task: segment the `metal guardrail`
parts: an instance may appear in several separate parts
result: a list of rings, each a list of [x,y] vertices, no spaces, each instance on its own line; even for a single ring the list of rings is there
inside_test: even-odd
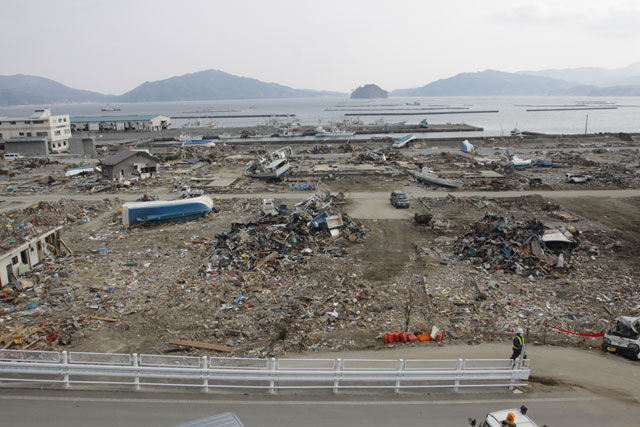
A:
[[[60,384],[67,388],[73,384],[116,385],[131,387],[138,391],[142,386],[183,387],[200,387],[205,393],[211,388],[242,388],[265,389],[273,393],[280,389],[332,389],[336,393],[341,389],[394,389],[396,393],[404,389],[435,388],[451,388],[455,391],[465,387],[507,387],[511,389],[530,377],[530,361],[518,359],[515,363],[509,359],[399,360],[353,359],[276,359],[208,357],[97,353],[0,350],[0,382],[24,383],[29,382]]]

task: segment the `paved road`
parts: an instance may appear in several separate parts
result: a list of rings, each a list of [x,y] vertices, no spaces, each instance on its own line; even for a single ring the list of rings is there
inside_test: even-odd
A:
[[[571,190],[549,191],[521,191],[477,192],[469,191],[457,192],[435,191],[416,186],[403,188],[410,193],[411,197],[442,198],[450,194],[456,197],[510,198],[536,194],[553,199],[580,198],[628,198],[640,196],[640,189],[612,190]],[[396,210],[389,204],[389,191],[383,192],[346,192],[344,196],[352,202],[347,211],[352,217],[360,219],[405,219],[413,216],[414,210]],[[0,204],[0,212],[24,208],[41,201],[57,201],[65,199],[90,201],[108,199],[118,199],[124,201],[133,201],[140,197],[140,193],[130,194],[52,194],[32,195],[0,196],[0,202],[14,202]],[[236,193],[208,194],[222,199],[243,198],[273,198],[295,202],[301,201],[311,196],[310,192]],[[177,193],[155,193],[162,200],[171,200],[177,197]]]
[[[526,396],[503,392],[489,395],[474,393],[428,395],[424,393],[397,396],[389,394],[370,395],[344,394],[334,396],[327,392],[317,392],[313,395],[269,396],[261,393],[204,395],[196,393],[134,392],[10,390],[3,388],[0,392],[0,407],[2,407],[2,425],[37,426],[170,426],[228,411],[235,412],[247,427],[304,426],[312,427],[331,426],[371,427],[396,425],[405,427],[420,426],[466,426],[468,416],[480,418],[490,411],[518,407],[524,403],[529,409],[529,415],[540,425],[575,427],[610,425],[636,425],[640,414],[640,405],[616,401],[583,392],[575,392]]]
[[[614,198],[640,197],[640,189],[604,190],[569,190],[547,191],[543,190],[531,191],[498,191],[494,192],[480,191],[457,191],[453,192],[428,190],[422,187],[414,186],[408,190],[413,197],[443,198],[450,194],[456,197],[473,197],[506,198],[518,197],[528,195],[538,194],[546,198],[579,198],[583,197]],[[65,194],[47,193],[49,194],[30,195],[0,196],[0,201],[7,202],[21,202],[58,201],[63,199],[92,201],[90,200],[117,199],[128,201],[135,200],[140,197],[143,193],[101,194]],[[273,198],[295,200],[304,200],[313,193],[300,191],[288,192],[246,193],[206,193],[212,197],[224,199],[241,198]],[[371,199],[388,200],[390,191],[372,192],[362,192],[346,192],[345,196],[351,199]],[[163,200],[177,199],[177,193],[155,193]]]
[[[480,418],[488,412],[525,405],[530,408],[530,414],[540,425],[577,427],[609,425],[635,426],[640,416],[640,406],[638,362],[600,351],[535,345],[528,348],[534,377],[555,379],[561,384],[575,384],[576,388],[563,386],[552,392],[543,392],[538,383],[532,384],[536,393],[516,394],[503,390],[484,392],[468,388],[457,394],[446,390],[424,391],[404,391],[398,395],[386,390],[341,391],[337,397],[327,390],[284,391],[273,397],[263,391],[216,391],[206,394],[191,390],[127,392],[21,389],[0,388],[1,425],[40,426],[170,426],[228,411],[235,412],[247,426],[354,426],[373,427],[395,425],[406,427],[417,426],[464,426],[468,416]],[[291,357],[328,357],[394,359],[400,357],[404,359],[500,358],[511,351],[506,343],[477,345],[401,346],[378,351],[296,354]],[[594,348],[599,340],[593,339]]]

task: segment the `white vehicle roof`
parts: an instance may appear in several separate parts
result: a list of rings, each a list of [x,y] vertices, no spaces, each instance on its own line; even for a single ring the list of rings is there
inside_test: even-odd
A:
[[[516,408],[512,409],[509,409],[493,412],[487,415],[486,422],[492,427],[502,427],[501,421],[506,420],[508,413],[511,412],[515,415],[515,421],[516,427],[539,427],[536,423],[531,420],[528,416],[521,413],[520,409]]]

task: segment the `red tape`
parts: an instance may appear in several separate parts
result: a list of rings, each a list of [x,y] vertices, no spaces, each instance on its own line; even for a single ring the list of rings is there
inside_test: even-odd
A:
[[[600,337],[604,336],[604,333],[588,334],[579,333],[570,331],[554,326],[544,323],[545,327],[547,327],[566,333],[579,336],[594,337]]]

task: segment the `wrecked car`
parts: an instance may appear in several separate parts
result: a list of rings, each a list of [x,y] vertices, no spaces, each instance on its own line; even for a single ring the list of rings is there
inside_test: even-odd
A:
[[[606,331],[603,337],[602,350],[609,352],[615,352],[636,360],[640,360],[640,317],[634,317],[622,316],[616,319],[615,328]]]
[[[390,200],[391,205],[397,208],[410,208],[410,200],[408,194],[402,191],[398,190],[391,191]]]
[[[566,173],[565,175],[567,183],[584,183],[592,180],[591,176],[587,175],[579,174],[574,174]]]

